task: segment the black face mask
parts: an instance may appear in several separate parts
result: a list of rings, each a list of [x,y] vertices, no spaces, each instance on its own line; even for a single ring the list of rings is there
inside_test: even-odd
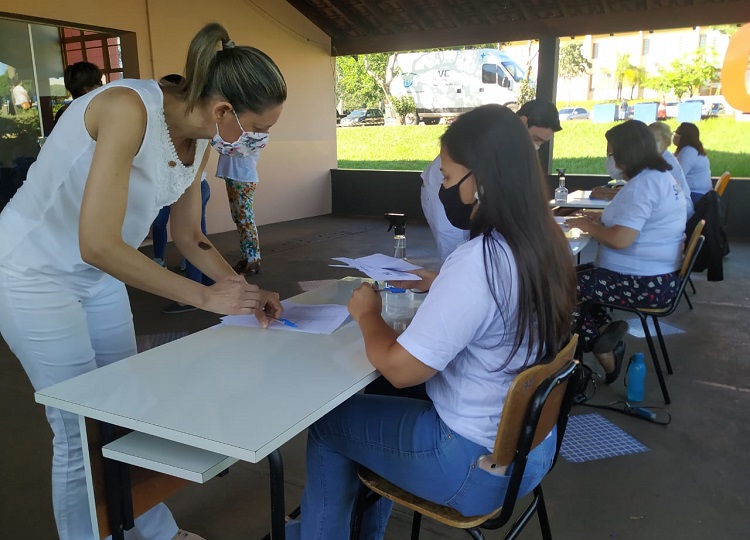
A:
[[[447,189],[441,185],[438,195],[440,200],[443,205],[447,218],[452,225],[457,228],[463,230],[471,230],[471,214],[473,210],[474,204],[467,204],[462,202],[459,191],[460,185],[473,173],[469,172],[455,185]]]

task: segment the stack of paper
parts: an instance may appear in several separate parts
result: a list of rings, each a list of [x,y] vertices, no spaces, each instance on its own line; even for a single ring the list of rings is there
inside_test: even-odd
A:
[[[343,257],[333,259],[346,264],[340,265],[329,265],[333,267],[354,268],[365,274],[369,277],[377,281],[388,281],[407,280],[416,281],[421,279],[420,277],[408,272],[422,268],[404,260],[381,254],[375,254],[368,256],[355,259]]]
[[[299,304],[288,301],[281,301],[284,308],[283,318],[295,324],[295,328],[276,321],[271,321],[268,329],[319,334],[331,334],[348,318],[348,311],[346,306],[335,304],[327,304],[313,305]],[[255,315],[228,315],[221,319],[223,325],[240,326],[255,328],[261,328]]]

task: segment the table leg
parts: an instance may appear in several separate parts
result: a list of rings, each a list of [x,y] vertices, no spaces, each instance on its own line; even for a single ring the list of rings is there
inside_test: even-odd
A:
[[[86,480],[86,486],[92,525],[92,530],[95,538],[99,538],[99,532],[94,491],[94,486],[89,452],[88,433],[85,416],[80,415],[79,422]]]
[[[285,540],[285,511],[284,488],[284,480],[283,463],[280,451],[278,449],[269,454],[268,458],[270,474],[271,508],[271,538],[274,540]]]

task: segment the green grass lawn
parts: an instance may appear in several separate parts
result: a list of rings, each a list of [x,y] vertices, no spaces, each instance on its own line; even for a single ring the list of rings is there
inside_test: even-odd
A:
[[[395,126],[348,128],[337,128],[338,168],[394,170],[423,170],[439,152],[439,138],[445,129],[443,125],[431,126],[420,125],[416,126]],[[600,124],[587,121],[570,121],[563,123],[563,130],[555,135],[553,169],[564,167],[571,174],[606,174],[604,166],[606,143],[604,135],[615,123]],[[711,163],[712,175],[717,176],[728,170],[736,177],[750,177],[750,124],[735,121],[733,117],[705,119],[699,123],[701,138]],[[678,124],[676,120],[668,120],[673,130]]]

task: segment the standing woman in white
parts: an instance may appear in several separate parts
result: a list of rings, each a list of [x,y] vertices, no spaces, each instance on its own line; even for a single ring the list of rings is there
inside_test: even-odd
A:
[[[187,58],[184,83],[162,88],[155,80],[122,80],[93,91],[74,101],[56,126],[30,170],[29,179],[0,215],[0,332],[38,390],[135,354],[136,340],[125,284],[174,300],[221,314],[256,314],[265,326],[264,306],[277,315],[281,309],[276,293],[263,292],[237,275],[201,231],[200,174],[208,157],[208,142],[221,153],[253,145],[254,132],[266,133],[278,120],[286,94],[286,84],[278,68],[268,56],[252,47],[235,47],[222,25],[210,24],[193,38]],[[86,491],[80,434],[76,415],[49,408],[46,413],[53,432],[53,508],[61,540],[94,540]],[[217,283],[208,287],[167,270],[137,250],[160,208],[172,204],[172,234],[179,251]],[[168,509],[160,504],[135,521],[142,540],[192,537],[178,530]]]

